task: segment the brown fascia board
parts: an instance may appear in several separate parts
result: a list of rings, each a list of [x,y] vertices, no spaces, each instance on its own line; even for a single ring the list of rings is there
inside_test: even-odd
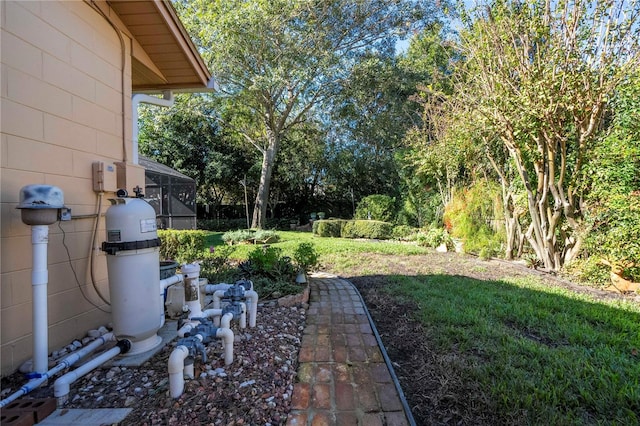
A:
[[[153,2],[169,26],[177,42],[182,48],[186,55],[192,67],[200,79],[204,88],[207,88],[211,78],[211,74],[190,37],[179,18],[174,8],[169,0],[162,0]]]

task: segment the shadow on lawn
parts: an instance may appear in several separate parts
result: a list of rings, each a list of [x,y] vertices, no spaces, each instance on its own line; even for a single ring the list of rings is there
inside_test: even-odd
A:
[[[640,310],[590,299],[556,288],[548,288],[538,280],[519,279],[512,282],[475,279],[467,276],[434,274],[430,275],[369,275],[349,278],[361,292],[380,333],[418,424],[590,424],[594,423],[639,424],[640,414]]]

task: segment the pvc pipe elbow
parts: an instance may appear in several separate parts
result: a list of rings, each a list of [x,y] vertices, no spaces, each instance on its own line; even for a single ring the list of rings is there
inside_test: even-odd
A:
[[[199,323],[200,322],[195,321],[194,322],[190,322],[184,325],[179,329],[177,333],[179,337],[183,338],[185,334],[189,332],[196,327]]]
[[[173,399],[180,397],[184,390],[184,361],[189,354],[188,349],[184,346],[177,346],[170,355],[168,363],[168,369],[170,390],[170,394]]]
[[[221,306],[221,299],[224,297],[225,291],[221,290],[218,290],[214,292],[213,297],[213,308],[218,310]]]
[[[182,345],[175,348],[170,355],[168,362],[168,372],[170,374],[179,372],[182,374],[184,367],[184,360],[189,354],[188,348]]]
[[[226,313],[228,314],[223,315],[220,321],[220,328],[225,329],[230,329],[231,321],[233,318],[233,314],[231,313]]]
[[[182,281],[184,279],[182,274],[176,274],[172,276],[165,279],[160,280],[160,288],[163,293],[165,289],[171,285],[175,284]]]
[[[225,365],[230,365],[233,361],[233,351],[234,335],[232,330],[228,328],[219,328],[216,333],[216,337],[223,339],[224,351],[224,355]]]

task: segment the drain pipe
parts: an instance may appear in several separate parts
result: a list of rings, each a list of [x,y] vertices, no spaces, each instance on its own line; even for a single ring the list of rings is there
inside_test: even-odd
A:
[[[157,97],[145,94],[136,94],[132,96],[132,140],[133,144],[132,155],[132,164],[139,164],[138,143],[139,124],[138,123],[139,114],[138,110],[139,104],[143,103],[166,107],[171,107],[174,103],[173,93],[170,91],[164,91],[162,99]]]
[[[31,236],[33,261],[32,276],[32,289],[33,297],[32,301],[33,335],[33,371],[30,378],[37,378],[48,372],[48,309],[47,305],[48,291],[48,263],[47,254],[49,234],[49,225],[57,222],[60,209],[64,208],[64,195],[62,190],[55,186],[34,184],[25,186],[20,191],[20,202],[17,207],[21,212],[21,218],[24,223],[31,226],[32,230]]]
[[[63,359],[54,367],[36,379],[31,380],[16,392],[0,402],[0,408],[4,407],[13,401],[37,388],[47,381],[47,380],[63,370],[72,366],[79,360],[91,353],[99,347],[103,345],[107,342],[115,339],[113,333],[108,333],[97,338],[83,348],[76,351],[67,356]]]
[[[114,347],[91,360],[74,370],[62,376],[55,381],[54,386],[54,395],[57,399],[58,407],[62,406],[67,400],[70,389],[70,385],[77,380],[101,365],[118,355],[127,353],[131,347],[131,342],[126,339],[118,341]]]
[[[48,280],[47,257],[48,237],[49,229],[48,225],[32,226],[33,265],[32,278],[33,302],[33,332],[34,358],[33,371],[36,375],[45,374],[48,368],[48,311],[47,296]]]

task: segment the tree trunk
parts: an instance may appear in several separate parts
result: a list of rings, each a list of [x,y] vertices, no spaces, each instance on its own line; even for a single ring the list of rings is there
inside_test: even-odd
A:
[[[263,151],[263,159],[261,171],[260,181],[256,197],[252,221],[252,228],[258,229],[262,229],[265,224],[267,208],[268,204],[271,178],[279,144],[279,138],[272,132],[268,132],[268,145],[267,149]]]

